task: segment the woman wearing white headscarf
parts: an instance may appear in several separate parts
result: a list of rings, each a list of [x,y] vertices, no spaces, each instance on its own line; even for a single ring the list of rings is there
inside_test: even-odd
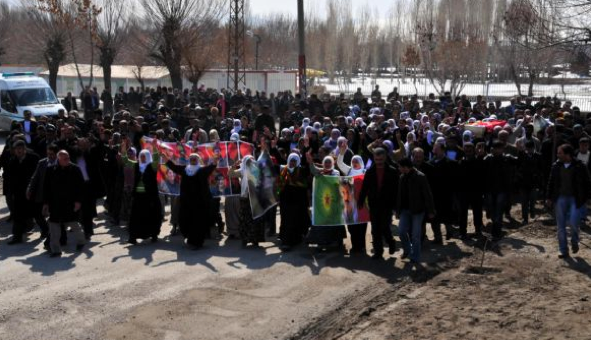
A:
[[[327,247],[336,244],[336,246],[342,248],[343,246],[343,240],[347,237],[345,227],[344,225],[338,225],[336,226],[313,226],[311,227],[307,237],[307,242],[311,244],[315,244],[321,247]],[[313,162],[312,155],[309,153],[306,155],[310,170],[315,177],[320,176],[338,176],[340,175],[339,171],[335,169],[335,162],[332,156],[326,156],[322,162],[322,167],[318,168]]]
[[[348,140],[344,137],[339,137],[337,141],[337,147],[335,151],[337,158],[337,166],[339,163],[350,163],[354,155],[353,151],[349,147]],[[348,175],[345,171],[339,167],[338,168],[343,176]]]
[[[193,153],[189,157],[189,164],[185,166],[178,165],[167,159],[166,166],[181,177],[181,181],[179,203],[179,225],[181,233],[186,239],[187,245],[195,249],[202,247],[204,240],[210,229],[215,223],[212,208],[213,198],[210,191],[208,179],[209,177],[217,167],[218,159],[214,158],[212,164],[205,167],[201,167],[201,160],[198,154]]]
[[[346,226],[351,236],[351,243],[352,247],[350,253],[363,253],[365,250],[365,244],[367,228],[367,223],[362,223],[358,224],[350,224]],[[365,174],[365,165],[363,160],[361,156],[355,154],[351,161],[351,166],[347,166],[343,161],[337,161],[337,164],[341,172],[346,174],[348,176],[359,176]],[[355,202],[357,202],[360,193],[356,193]]]
[[[146,149],[139,152],[137,163],[127,158],[127,147],[126,143],[122,144],[122,158],[125,163],[134,166],[134,182],[132,192],[132,197],[131,210],[129,224],[129,238],[128,243],[137,244],[137,238],[144,239],[151,238],[152,242],[156,242],[159,235],[163,217],[157,182],[157,169],[159,165],[159,155],[157,151],[157,140],[154,139],[152,146],[154,153],[154,158],[150,151]]]
[[[415,133],[411,131],[412,132],[408,132],[407,136],[406,141],[404,144],[405,154],[409,156],[412,154],[412,150],[417,146],[415,142],[416,142],[416,137]]]
[[[472,143],[473,141],[473,132],[469,130],[465,130],[463,133],[462,138],[462,144],[464,145],[467,143]]]
[[[262,218],[253,219],[249,196],[248,183],[244,178],[245,171],[249,167],[256,167],[257,163],[253,156],[249,155],[244,157],[241,161],[236,162],[233,167],[229,171],[229,176],[232,178],[239,178],[241,185],[240,207],[239,214],[239,233],[244,247],[251,243],[253,246],[258,247],[259,243],[265,241],[264,226],[264,222]]]
[[[234,119],[233,124],[233,129],[231,130],[231,134],[237,133],[238,135],[242,129],[242,124],[240,119]]]
[[[299,155],[295,153],[291,153],[288,157],[286,165],[281,168],[279,175],[279,191],[280,213],[281,218],[280,225],[281,250],[285,251],[289,250],[294,246],[300,243],[307,232],[311,224],[308,209],[309,208],[307,191],[308,187],[308,178],[309,172],[307,168],[300,166],[301,160]]]

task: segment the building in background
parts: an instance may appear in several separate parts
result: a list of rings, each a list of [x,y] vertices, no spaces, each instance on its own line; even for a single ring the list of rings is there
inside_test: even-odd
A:
[[[261,71],[246,71],[246,87],[253,91],[263,91],[270,93],[289,90],[296,94],[297,84],[297,71],[259,70]],[[123,65],[112,65],[112,92],[115,93],[120,86],[127,92],[130,86],[141,87],[138,77],[139,72],[137,66]],[[59,67],[56,92],[59,97],[64,97],[69,91],[76,96],[82,91],[78,78],[78,76],[74,63]],[[165,67],[155,66],[144,66],[141,70],[141,76],[145,87],[155,88],[160,85],[170,87],[171,83],[168,71]],[[213,88],[220,90],[227,87],[227,70],[213,69],[205,72],[197,86],[203,85],[207,88]],[[101,93],[104,87],[102,68],[96,64],[93,68],[93,86]],[[79,65],[79,69],[83,79],[84,84],[87,84],[90,77],[90,65]],[[192,84],[184,78],[183,83],[183,88],[191,88]],[[49,71],[44,71],[39,74],[48,80]]]

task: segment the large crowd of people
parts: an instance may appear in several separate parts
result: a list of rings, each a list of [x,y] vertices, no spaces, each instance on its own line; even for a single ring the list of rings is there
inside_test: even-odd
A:
[[[420,263],[421,250],[427,240],[427,226],[431,227],[433,246],[444,246],[444,240],[489,237],[496,240],[503,238],[507,220],[527,225],[541,213],[535,202],[555,210],[561,259],[579,251],[579,229],[586,221],[586,201],[591,198],[590,151],[591,118],[582,114],[578,108],[554,98],[512,98],[506,106],[500,101],[489,102],[481,96],[472,101],[465,96],[432,95],[424,99],[400,95],[396,88],[385,97],[377,86],[368,98],[359,90],[352,96],[315,94],[305,97],[286,91],[275,94],[207,89],[202,86],[189,91],[166,88],[118,90],[115,95],[90,89],[83,90],[80,111],[76,99],[69,94],[63,101],[67,110],[51,117],[33,117],[26,111],[24,121],[14,122],[0,160],[3,173],[3,189],[13,225],[11,244],[24,243],[27,233],[37,225],[51,257],[59,257],[71,234],[79,251],[94,233],[97,204],[103,204],[111,224],[127,226],[130,245],[143,238],[158,242],[165,219],[164,206],[170,204],[171,235],[181,234],[190,248],[200,249],[208,238],[228,237],[242,240],[244,246],[277,238],[284,252],[303,242],[342,247],[344,238],[351,237],[349,253],[366,253],[366,232],[370,228],[374,259],[383,259],[386,245],[390,255],[397,251],[391,225],[396,215],[403,258]],[[218,162],[205,166],[197,153],[192,153],[186,166],[173,163],[155,147],[146,149],[141,137],[166,142],[190,142],[194,146],[210,142],[238,140],[254,144],[256,152],[233,165],[229,172],[232,185],[242,195],[226,197],[221,211],[220,198],[212,196],[207,180]],[[310,195],[314,176],[349,176],[365,174],[358,204],[369,204],[370,223],[341,226],[311,226]],[[261,155],[268,155],[276,169],[278,205],[261,217],[253,218],[242,172]],[[157,185],[156,170],[160,163],[182,177],[179,197],[162,195]],[[479,131],[469,128],[476,121],[506,122]],[[570,225],[570,248],[565,226]],[[99,109],[99,97],[103,102],[103,110]],[[275,222],[279,211],[279,227]]]

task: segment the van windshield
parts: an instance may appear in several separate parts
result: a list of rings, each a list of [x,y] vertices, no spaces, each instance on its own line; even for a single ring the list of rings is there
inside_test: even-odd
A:
[[[57,104],[59,103],[53,92],[50,88],[31,88],[27,89],[23,89],[13,90],[8,91],[10,97],[13,103],[14,103],[18,106],[29,106],[49,104]]]

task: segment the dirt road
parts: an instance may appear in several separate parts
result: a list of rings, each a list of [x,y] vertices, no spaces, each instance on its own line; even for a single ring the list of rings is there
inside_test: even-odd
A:
[[[417,271],[399,258],[400,252],[382,262],[374,262],[367,256],[350,257],[339,252],[318,252],[302,247],[288,253],[281,253],[274,242],[263,243],[261,249],[242,249],[238,240],[208,241],[205,249],[194,251],[184,248],[180,237],[167,237],[155,244],[149,242],[134,246],[124,245],[125,231],[120,227],[111,227],[99,218],[96,233],[90,245],[81,253],[74,252],[72,244],[61,259],[49,259],[35,232],[24,245],[6,246],[11,224],[5,222],[0,225],[0,340],[33,339],[365,339],[482,339],[499,329],[506,329],[506,338],[533,339],[542,334],[570,335],[574,339],[591,339],[591,331],[585,335],[590,321],[591,271],[585,261],[591,254],[584,246],[572,265],[555,260],[553,237],[546,235],[513,235],[487,255],[485,266],[491,269],[483,275],[470,273],[471,267],[478,266],[479,249],[459,241],[425,250],[425,267]],[[570,326],[565,320],[578,324],[586,321],[587,328]],[[168,225],[161,235],[168,234]],[[5,207],[0,214],[6,216]]]

